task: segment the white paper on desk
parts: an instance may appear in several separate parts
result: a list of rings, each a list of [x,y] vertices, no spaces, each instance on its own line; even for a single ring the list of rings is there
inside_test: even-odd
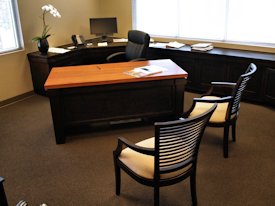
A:
[[[151,65],[147,66],[139,67],[132,69],[134,70],[127,71],[126,74],[136,77],[142,77],[158,73],[160,73],[167,70],[167,69],[160,66],[154,65]]]
[[[115,43],[124,42],[128,42],[128,39],[124,38],[121,38],[117,39],[113,39],[114,44]]]
[[[159,42],[155,43],[150,43],[149,47],[150,45],[150,47],[159,48],[165,48],[166,47],[168,43],[164,43]]]
[[[167,45],[167,47],[174,48],[180,48],[184,46],[185,46],[185,44],[174,41],[175,42],[169,42]]]
[[[213,45],[210,43],[198,43],[191,45],[192,49],[193,47],[200,48],[205,48]]]
[[[108,43],[106,42],[99,42],[98,45],[100,47],[108,46]]]
[[[70,50],[62,48],[60,48],[50,47],[48,51],[49,52],[54,53],[58,53],[62,54],[63,53],[69,52]]]

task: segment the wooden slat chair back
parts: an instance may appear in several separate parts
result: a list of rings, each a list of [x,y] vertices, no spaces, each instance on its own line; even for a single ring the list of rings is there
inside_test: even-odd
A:
[[[256,72],[257,68],[255,64],[251,63],[248,67],[244,74],[241,75],[236,83],[226,82],[211,82],[211,86],[209,90],[200,98],[194,98],[193,104],[189,110],[183,116],[184,118],[195,116],[210,108],[214,103],[218,103],[218,106],[209,121],[208,126],[215,127],[224,127],[223,142],[223,154],[226,159],[228,156],[228,141],[229,129],[232,125],[232,138],[235,143],[236,139],[236,123],[239,113],[241,98],[246,87],[253,74]],[[230,93],[227,91],[230,90]]]
[[[157,122],[154,124],[155,130],[155,137],[144,140],[135,144],[132,143],[124,138],[119,138],[117,148],[113,153],[114,157],[115,174],[116,182],[116,194],[119,195],[120,191],[121,178],[120,169],[122,169],[137,181],[142,184],[154,187],[154,205],[159,205],[159,187],[171,185],[190,177],[191,194],[193,205],[197,205],[196,188],[196,169],[199,146],[206,126],[212,114],[218,105],[214,104],[211,108],[195,117],[190,118],[164,122]],[[126,146],[125,150],[122,146]]]

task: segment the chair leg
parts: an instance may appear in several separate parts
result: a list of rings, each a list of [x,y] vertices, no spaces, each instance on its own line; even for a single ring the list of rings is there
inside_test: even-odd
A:
[[[228,158],[228,142],[229,128],[229,124],[228,124],[224,127],[224,131],[223,144],[223,150],[224,158]]]
[[[115,165],[115,176],[116,190],[116,195],[120,195],[121,180],[121,173],[120,169],[116,163],[115,159],[114,161],[115,163],[114,167]]]
[[[154,206],[159,206],[159,186],[155,186],[154,189]]]
[[[194,171],[194,175],[193,173],[190,177],[190,183],[191,193],[192,201],[192,205],[195,206],[197,205],[197,201],[196,188],[196,175]]]
[[[236,121],[234,121],[232,125],[232,141],[235,142],[236,142]]]

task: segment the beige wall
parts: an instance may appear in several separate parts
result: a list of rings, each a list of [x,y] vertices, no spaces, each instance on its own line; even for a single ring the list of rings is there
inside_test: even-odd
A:
[[[62,16],[60,19],[54,18],[50,15],[46,16],[46,21],[51,27],[50,31],[53,35],[48,38],[50,46],[56,46],[72,42],[71,41],[71,34],[82,34],[87,38],[91,37],[89,30],[89,18],[92,16],[98,16],[99,12],[99,4],[100,0],[83,0],[79,1],[71,0],[18,0],[18,4],[25,47],[23,51],[16,52],[11,54],[1,55],[0,58],[0,102],[5,100],[33,90],[29,64],[27,58],[27,53],[38,50],[36,44],[31,41],[33,37],[41,34],[42,28],[42,20],[39,18],[42,13],[41,7],[44,5],[49,3],[56,7]]]
[[[100,14],[98,14],[102,17],[117,17],[118,27],[118,32],[115,36],[123,37],[127,37],[128,30],[132,29],[132,1],[130,0],[102,0],[99,5],[100,7]]]
[[[1,55],[0,58],[0,102],[8,99],[33,90],[33,89],[29,65],[27,57],[27,53],[37,51],[37,45],[30,40],[34,37],[41,34],[42,28],[42,20],[39,18],[42,13],[41,7],[46,4],[51,4],[57,8],[61,15],[61,19],[54,18],[50,15],[46,15],[46,21],[51,27],[50,33],[53,34],[48,40],[51,47],[60,45],[70,43],[72,34],[82,34],[87,39],[94,37],[90,34],[89,21],[89,17],[107,17],[116,16],[118,19],[118,33],[116,36],[126,37],[128,30],[132,28],[131,19],[131,0],[83,0],[79,1],[71,0],[18,0],[19,11],[25,47],[23,51],[16,52],[11,54]]]

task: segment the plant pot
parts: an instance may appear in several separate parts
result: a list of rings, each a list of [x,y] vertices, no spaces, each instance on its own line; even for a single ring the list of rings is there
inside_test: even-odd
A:
[[[47,39],[39,39],[37,43],[38,49],[41,53],[42,54],[47,54],[49,47],[49,45]]]

